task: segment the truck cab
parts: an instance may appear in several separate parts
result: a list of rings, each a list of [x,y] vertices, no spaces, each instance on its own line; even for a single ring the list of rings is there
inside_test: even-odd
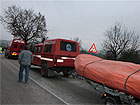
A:
[[[41,68],[41,74],[43,77],[47,77],[52,74],[53,74],[54,71],[58,72],[56,73],[63,72],[63,75],[67,77],[71,73],[74,68],[74,62],[77,55],[80,54],[79,45],[76,41],[69,40],[63,39],[53,39],[51,40],[45,40],[44,43],[42,43],[35,45],[33,51],[34,59],[32,63],[34,65],[40,66]]]
[[[9,44],[8,42],[8,46],[5,52],[5,57],[11,58],[12,57],[18,57],[19,54],[21,50],[23,50],[25,45],[25,41],[23,40],[17,39],[13,39]]]

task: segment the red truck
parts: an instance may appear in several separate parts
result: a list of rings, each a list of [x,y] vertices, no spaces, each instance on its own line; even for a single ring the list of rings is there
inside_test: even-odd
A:
[[[7,58],[13,57],[17,57],[19,55],[20,51],[24,49],[25,43],[25,41],[23,40],[17,39],[13,39],[9,44],[8,42],[8,46],[5,52],[5,57],[9,57]]]
[[[33,59],[32,65],[36,65],[41,67],[41,75],[44,77],[52,76],[55,70],[57,73],[62,72],[63,72],[63,75],[67,77],[71,72],[74,68],[74,62],[77,55],[80,54],[79,45],[76,41],[61,39],[53,39],[51,40],[45,40],[44,43],[42,43],[35,45],[32,52],[34,56],[34,61]]]

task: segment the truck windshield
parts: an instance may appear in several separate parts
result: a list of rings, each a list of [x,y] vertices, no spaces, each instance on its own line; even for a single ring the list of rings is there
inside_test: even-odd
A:
[[[20,45],[20,49],[23,49],[23,45]]]
[[[17,48],[17,44],[14,44],[14,48]]]
[[[76,43],[72,42],[63,41],[63,39],[60,43],[60,50],[63,51],[76,52]]]

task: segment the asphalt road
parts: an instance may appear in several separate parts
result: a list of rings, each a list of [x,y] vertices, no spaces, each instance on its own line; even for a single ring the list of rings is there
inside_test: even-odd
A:
[[[18,71],[19,65],[16,59],[6,59],[1,53],[0,57],[1,75],[1,95],[1,104],[43,104],[47,105],[51,104],[53,105],[57,104],[62,105],[60,104],[75,105],[75,104],[82,105],[86,105],[103,104],[104,102],[105,101],[101,99],[101,94],[96,91],[88,84],[83,80],[78,79],[74,79],[74,78],[70,76],[71,77],[66,78],[61,74],[55,74],[55,76],[48,78],[43,78],[40,74],[40,69],[41,68],[32,66],[31,70],[30,71],[30,76],[28,84],[21,83],[17,82],[18,78]]]

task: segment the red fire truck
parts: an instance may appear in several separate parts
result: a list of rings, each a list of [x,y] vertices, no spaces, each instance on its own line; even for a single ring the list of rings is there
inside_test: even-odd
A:
[[[25,43],[25,41],[23,40],[17,39],[13,39],[9,44],[8,42],[8,46],[5,52],[5,57],[9,57],[7,58],[13,57],[17,57],[19,55],[20,51],[24,49]]]
[[[54,71],[58,72],[56,73],[63,72],[63,75],[67,77],[71,72],[74,68],[74,64],[75,58],[78,54],[80,54],[79,48],[79,44],[75,41],[68,40],[62,39],[53,39],[51,40],[45,40],[44,43],[41,43],[34,46],[33,51],[32,50],[34,57],[34,61],[33,59],[32,65],[36,65],[41,67],[41,75],[44,77],[46,77],[54,75]]]

